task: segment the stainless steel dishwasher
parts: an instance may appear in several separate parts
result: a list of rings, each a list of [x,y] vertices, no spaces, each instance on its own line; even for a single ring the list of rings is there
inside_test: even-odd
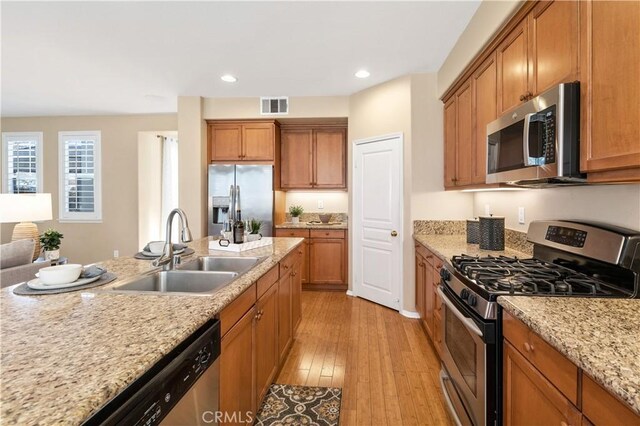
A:
[[[219,395],[220,326],[218,320],[211,320],[146,373],[84,423],[88,425],[128,425],[143,426],[160,425],[171,426],[216,425]]]

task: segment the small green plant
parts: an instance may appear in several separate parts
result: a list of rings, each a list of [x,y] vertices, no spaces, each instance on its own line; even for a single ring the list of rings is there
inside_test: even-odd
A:
[[[39,239],[42,246],[45,251],[51,251],[60,249],[61,240],[64,235],[51,228],[40,235]]]
[[[259,234],[260,230],[262,226],[262,221],[255,219],[251,219],[249,222],[249,228],[250,234]]]
[[[301,216],[304,211],[303,207],[299,205],[291,205],[289,208],[289,212],[292,217],[297,217]]]

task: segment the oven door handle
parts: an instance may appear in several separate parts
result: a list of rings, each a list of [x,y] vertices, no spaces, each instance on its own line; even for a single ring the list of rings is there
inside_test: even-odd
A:
[[[483,333],[471,318],[465,317],[449,299],[438,285],[437,291],[442,300],[453,314],[465,325],[465,327],[481,338],[483,337]]]

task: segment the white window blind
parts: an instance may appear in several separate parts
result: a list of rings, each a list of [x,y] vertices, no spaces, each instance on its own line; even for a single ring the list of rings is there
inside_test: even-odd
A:
[[[42,146],[43,134],[40,132],[2,132],[3,166],[3,187],[2,192],[13,193],[30,193],[43,192],[42,177]]]
[[[59,132],[60,192],[59,212],[61,221],[83,221],[90,222],[101,221],[101,184],[100,161],[100,132],[96,131],[89,132]]]

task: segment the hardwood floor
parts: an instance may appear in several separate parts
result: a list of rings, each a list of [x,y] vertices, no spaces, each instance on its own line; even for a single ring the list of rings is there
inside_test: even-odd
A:
[[[303,291],[302,296],[302,320],[291,350],[275,383],[341,387],[343,391],[340,425],[344,426],[353,425],[452,425],[440,388],[439,379],[440,363],[432,346],[418,321],[403,317],[397,312],[365,300],[346,296],[343,292]]]

